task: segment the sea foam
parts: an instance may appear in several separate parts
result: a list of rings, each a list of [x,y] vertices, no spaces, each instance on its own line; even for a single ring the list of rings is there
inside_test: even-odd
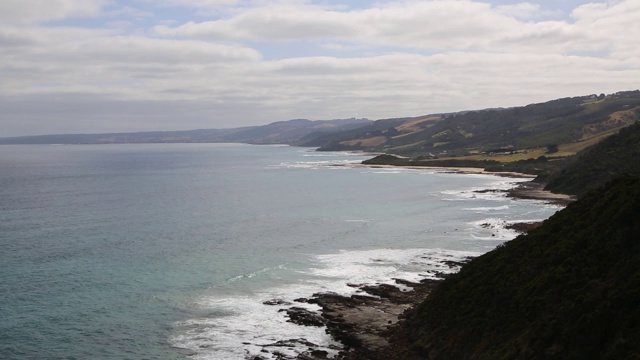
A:
[[[394,283],[396,278],[416,282],[426,278],[435,279],[441,274],[452,273],[459,269],[450,262],[462,262],[481,253],[466,251],[455,251],[440,249],[372,249],[368,250],[346,250],[335,253],[311,256],[311,268],[297,271],[299,279],[289,284],[246,295],[231,296],[227,295],[217,296],[213,293],[202,297],[193,305],[204,315],[174,324],[178,334],[171,339],[172,346],[192,351],[194,359],[242,359],[258,355],[275,359],[274,351],[293,356],[309,350],[309,343],[314,343],[317,347],[334,355],[341,346],[328,336],[322,327],[299,326],[288,322],[283,309],[293,306],[302,307],[312,311],[319,310],[316,305],[294,301],[302,297],[308,297],[318,292],[330,292],[348,296],[361,292],[355,285]],[[278,305],[265,305],[264,302],[277,299]],[[254,276],[270,271],[264,270]]]

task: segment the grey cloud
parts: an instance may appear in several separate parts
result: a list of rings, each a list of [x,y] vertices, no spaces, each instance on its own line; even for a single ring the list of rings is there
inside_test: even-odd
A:
[[[170,101],[131,101],[112,99],[107,97],[82,94],[52,95],[41,94],[35,95],[0,97],[0,106],[3,110],[0,116],[0,137],[46,134],[77,133],[126,132],[158,130],[180,130],[202,128],[223,128],[262,124],[280,119],[267,118],[254,111],[255,107],[249,108],[244,104],[234,104],[218,102]]]
[[[22,24],[38,23],[50,20],[57,20],[72,17],[91,17],[99,15],[101,10],[108,2],[107,0],[51,0],[39,1],[11,0],[2,0],[0,3],[0,19],[3,23]]]
[[[631,29],[638,28],[632,15],[638,6],[628,0],[616,3],[587,5],[577,8],[573,13],[576,23],[564,21],[522,21],[521,18],[539,18],[535,15],[550,14],[542,11],[539,5],[528,3],[514,5],[493,7],[489,4],[476,1],[441,1],[389,3],[383,6],[353,11],[336,11],[315,6],[261,7],[239,12],[228,18],[213,21],[191,22],[174,27],[161,26],[154,28],[158,35],[215,40],[226,39],[261,41],[306,40],[335,40],[356,41],[369,44],[415,48],[450,50],[514,51],[553,52],[586,49],[590,50],[601,45],[603,39],[616,38],[616,33],[601,25],[609,24],[616,29],[615,21],[608,21],[607,17],[627,23]]]
[[[637,0],[582,7],[574,12],[574,21],[521,21],[498,13],[490,5],[470,1],[388,2],[379,8],[341,12],[296,4],[289,7],[298,10],[276,17],[279,21],[269,23],[266,18],[275,8],[240,8],[226,21],[196,23],[165,29],[167,38],[148,36],[142,30],[134,35],[105,29],[92,30],[72,27],[0,26],[0,136],[42,133],[128,131],[241,126],[295,118],[327,119],[354,116],[374,119],[488,107],[521,105],[566,96],[634,89],[640,76],[640,51],[632,40],[640,37]],[[317,39],[326,36],[350,48],[353,57],[309,56],[296,52],[296,36],[307,44],[320,45],[313,50],[321,54],[324,49]],[[285,57],[268,60],[250,46],[265,48],[276,42],[292,47]],[[247,41],[190,40],[191,36],[207,36],[253,40]],[[273,24],[272,32],[250,26],[254,24]],[[308,21],[295,20],[308,8]],[[169,36],[170,31],[192,31]],[[280,32],[295,30],[293,35]]]
[[[33,38],[15,29],[5,28],[0,28],[0,48],[17,47],[27,47],[36,45],[38,43]]]

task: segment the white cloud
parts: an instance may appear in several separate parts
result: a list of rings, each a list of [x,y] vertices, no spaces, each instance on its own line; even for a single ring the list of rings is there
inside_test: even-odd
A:
[[[357,24],[349,24],[348,14],[324,10],[316,6],[286,5],[273,5],[246,10],[229,19],[223,20],[199,22],[191,22],[175,27],[159,26],[154,29],[159,35],[168,36],[192,37],[205,39],[220,40],[232,39],[237,40],[300,40],[331,37],[353,37],[357,35]]]
[[[587,34],[589,38],[595,46],[602,48],[609,49],[614,57],[619,59],[623,59],[629,56],[633,56],[638,57],[638,50],[637,41],[640,37],[640,2],[631,0],[607,3],[591,3],[579,7],[574,10],[571,15],[575,20],[575,27]]]
[[[173,97],[188,98],[200,98],[204,94],[196,94],[195,91],[205,91],[208,87],[207,82],[215,83],[218,76],[234,74],[237,68],[257,62],[261,59],[260,53],[250,48],[235,45],[215,44],[198,41],[182,41],[146,38],[137,36],[99,36],[98,32],[64,29],[30,29],[21,33],[0,28],[0,34],[9,33],[13,42],[22,46],[7,47],[0,55],[0,77],[4,79],[0,84],[0,95],[40,93],[100,93],[121,98],[131,97],[148,99]]]
[[[531,20],[543,18],[558,18],[563,16],[564,12],[559,9],[546,9],[540,4],[526,2],[521,3],[495,6],[495,11],[501,14],[512,17],[525,20]]]
[[[540,14],[541,8],[540,4],[535,4],[526,2],[524,3],[497,6],[495,9],[498,13],[508,16],[525,19],[529,19],[534,18]]]
[[[47,116],[52,125],[69,117],[78,117],[64,124],[91,131],[91,121],[101,122],[94,128],[104,132],[106,123],[113,122],[111,131],[180,128],[238,126],[302,117],[324,119],[358,116],[374,119],[499,106],[513,106],[560,97],[638,88],[640,76],[640,51],[634,42],[640,35],[640,3],[632,0],[584,5],[573,10],[571,20],[546,20],[543,8],[531,2],[508,7],[473,1],[414,1],[388,2],[357,10],[316,5],[307,1],[216,1],[138,0],[134,7],[98,7],[103,2],[91,2],[94,8],[66,10],[63,15],[21,15],[17,21],[0,26],[0,71],[1,137],[18,120],[30,125]],[[179,5],[185,8],[227,8],[220,19],[196,22],[192,18],[174,27],[160,26],[150,14],[156,6]],[[143,18],[134,32],[127,33],[127,26],[115,29],[36,25],[32,23],[63,16],[86,16],[100,11],[104,23],[133,15]],[[189,122],[172,124],[169,118],[182,116]],[[127,116],[131,123],[117,120]]]
[[[179,6],[199,8],[206,8],[235,5],[241,2],[238,0],[138,0],[143,2],[150,3],[158,4],[166,6]]]
[[[308,4],[267,6],[250,9],[224,19],[200,22],[190,22],[175,27],[159,26],[153,29],[161,36],[190,37],[215,41],[222,40],[280,41],[285,40],[335,40],[358,41],[374,45],[399,46],[410,48],[456,50],[477,49],[493,51],[555,51],[580,47],[590,43],[589,36],[569,23],[557,21],[523,22],[518,17],[532,17],[541,10],[539,5],[524,3],[516,5],[493,7],[487,3],[467,1],[442,0],[392,3],[383,6],[353,11],[338,11]]]
[[[91,17],[99,15],[103,7],[110,2],[107,0],[2,0],[0,3],[0,21],[4,23],[24,24],[25,23],[35,23],[53,20],[59,20],[71,17]]]

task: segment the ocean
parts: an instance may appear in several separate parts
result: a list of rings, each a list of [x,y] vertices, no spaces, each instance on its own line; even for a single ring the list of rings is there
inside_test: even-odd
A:
[[[503,226],[511,222],[543,220],[561,208],[539,201],[509,199],[501,192],[477,192],[486,189],[505,190],[526,179],[479,174],[462,174],[430,169],[368,168],[354,165],[371,156],[359,153],[314,151],[306,148],[228,144],[125,144],[121,145],[24,145],[0,146],[0,359],[244,359],[261,354],[262,346],[298,337],[333,351],[337,345],[320,328],[299,326],[286,322],[285,303],[320,292],[353,293],[355,284],[391,282],[392,277],[417,280],[448,269],[442,262],[483,254],[517,235]],[[282,348],[282,352],[292,354],[305,350],[304,345]],[[283,305],[268,306],[262,302],[278,299]]]

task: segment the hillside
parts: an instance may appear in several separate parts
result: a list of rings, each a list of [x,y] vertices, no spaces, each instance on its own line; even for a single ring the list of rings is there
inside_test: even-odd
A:
[[[640,240],[640,178],[624,177],[591,192],[544,222],[542,226],[505,244],[465,265],[459,273],[451,276],[438,286],[418,308],[408,317],[404,331],[409,337],[409,342],[423,359],[635,359],[640,357]]]
[[[608,136],[640,119],[640,90],[604,95],[593,95],[559,99],[543,103],[511,108],[500,108],[379,120],[353,119],[314,121],[301,119],[277,122],[262,126],[254,126],[229,129],[206,129],[183,131],[166,131],[127,133],[52,135],[0,138],[0,144],[71,144],[228,142],[256,144],[286,144],[298,146],[317,147],[322,151],[348,150],[380,152],[427,159],[456,158],[464,157],[464,160],[496,160],[501,162],[534,159],[544,155],[556,158],[571,155],[602,140]],[[530,164],[521,164],[526,167],[536,168]]]
[[[426,115],[426,116],[406,118],[398,118],[378,120],[365,126],[342,132],[337,132],[323,135],[307,141],[301,142],[300,146],[319,147],[321,151],[326,150],[369,150],[380,149],[395,137],[409,133],[418,132],[438,122],[442,119],[442,115]]]
[[[562,170],[555,172],[546,180],[547,184],[545,189],[555,192],[581,196],[590,190],[600,186],[618,176],[625,174],[631,174],[640,176],[640,122],[622,130],[618,133],[607,138],[598,144],[584,150],[565,164]]]
[[[230,129],[206,129],[182,131],[165,131],[126,133],[46,135],[5,138],[0,138],[0,144],[104,144],[127,143],[214,143],[229,142],[255,144],[283,144],[298,145],[301,140],[310,141],[318,137],[335,132],[343,132],[370,124],[371,120],[363,119],[324,120],[313,121],[301,119],[277,122],[262,126],[255,126]]]
[[[495,172],[514,172],[538,175],[534,181],[539,184],[544,184],[544,189],[555,193],[582,196],[588,191],[603,185],[621,175],[633,175],[640,176],[640,121],[635,123],[607,136],[590,146],[578,152],[576,156],[555,157],[551,154],[543,155],[525,160],[509,161],[500,161],[498,156],[480,160],[466,157],[439,159],[419,158],[406,158],[385,154],[363,161],[363,164],[372,165],[421,166],[458,167],[476,167]]]
[[[330,145],[323,146],[320,150],[360,150],[382,152],[414,157],[419,156],[442,157],[524,152],[534,151],[539,148],[556,147],[562,144],[571,144],[569,152],[580,148],[580,142],[590,145],[592,140],[633,123],[640,118],[640,90],[614,93],[610,95],[593,95],[559,99],[543,103],[504,109],[493,109],[427,116],[407,119],[381,120],[367,127],[345,133],[336,133],[322,139]]]

